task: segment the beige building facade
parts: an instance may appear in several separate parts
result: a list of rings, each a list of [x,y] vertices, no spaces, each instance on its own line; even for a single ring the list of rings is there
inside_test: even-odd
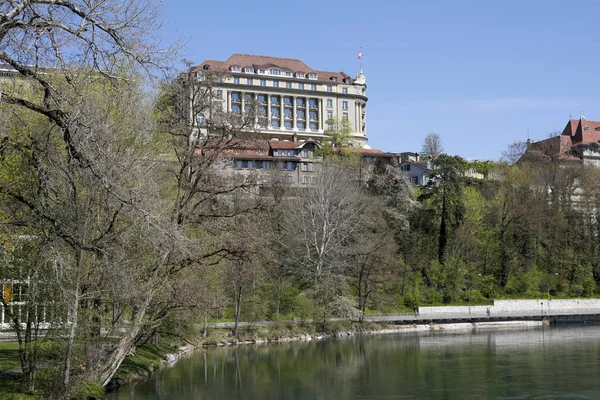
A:
[[[212,90],[224,111],[239,113],[246,112],[249,104],[258,106],[258,117],[252,131],[258,134],[262,139],[275,140],[303,141],[311,138],[317,140],[323,138],[330,119],[347,120],[352,130],[351,134],[356,147],[367,147],[366,91],[367,85],[362,70],[353,78],[342,72],[335,72],[315,70],[299,60],[283,58],[239,54],[235,54],[225,61],[207,60],[192,69],[192,74],[200,86],[208,74],[212,72],[224,73]],[[205,115],[198,115],[200,127]]]

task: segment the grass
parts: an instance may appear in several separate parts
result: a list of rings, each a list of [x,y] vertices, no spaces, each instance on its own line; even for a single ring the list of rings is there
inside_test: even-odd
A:
[[[144,345],[137,347],[135,355],[126,357],[113,379],[120,384],[133,381],[141,377],[149,376],[151,372],[160,366],[165,355],[178,352],[178,348],[168,345],[160,344],[162,345]]]
[[[19,368],[20,366],[19,352],[18,351],[19,347],[18,342],[14,341],[8,342],[0,342],[0,371],[3,371],[15,368]]]

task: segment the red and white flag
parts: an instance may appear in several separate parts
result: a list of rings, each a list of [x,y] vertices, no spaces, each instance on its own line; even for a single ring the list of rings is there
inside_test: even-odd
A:
[[[361,58],[362,60],[362,47],[359,51],[358,56],[359,61]]]

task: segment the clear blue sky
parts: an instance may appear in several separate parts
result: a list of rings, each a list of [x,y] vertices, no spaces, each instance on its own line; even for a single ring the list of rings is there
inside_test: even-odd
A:
[[[598,88],[600,69],[600,0],[517,0],[487,1],[447,0],[293,1],[240,1],[164,0],[164,35],[169,38],[182,38],[186,41],[184,56],[198,64],[206,59],[226,60],[232,53],[247,53],[300,59],[315,69],[343,71],[353,76],[358,72],[357,50],[363,48],[363,68],[368,83],[367,132],[371,147],[393,152],[420,151],[424,136],[429,132],[440,133],[447,153],[469,158],[497,159],[510,142],[527,139],[527,126],[533,140],[543,139],[548,133],[563,129],[571,113],[577,119],[582,109],[589,120],[600,120],[600,98]]]

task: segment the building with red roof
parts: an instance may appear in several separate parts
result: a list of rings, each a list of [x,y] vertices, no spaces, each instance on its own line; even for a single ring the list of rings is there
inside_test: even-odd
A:
[[[520,161],[555,160],[566,162],[583,162],[584,165],[589,164],[600,164],[600,122],[587,120],[583,115],[579,120],[570,119],[560,135],[536,142],[529,142],[527,149]]]
[[[257,107],[255,123],[246,129],[260,138],[295,141],[306,140],[310,137],[320,141],[324,137],[328,119],[347,120],[352,130],[351,134],[353,141],[358,148],[367,146],[366,119],[366,80],[361,70],[354,79],[343,72],[317,70],[297,59],[241,54],[234,54],[225,61],[207,60],[192,68],[190,76],[201,87],[206,84],[208,75],[219,74],[218,79],[210,89],[216,99],[214,104],[221,107],[223,111],[242,115],[249,112],[249,107]],[[209,116],[203,113],[196,115],[201,129]]]

